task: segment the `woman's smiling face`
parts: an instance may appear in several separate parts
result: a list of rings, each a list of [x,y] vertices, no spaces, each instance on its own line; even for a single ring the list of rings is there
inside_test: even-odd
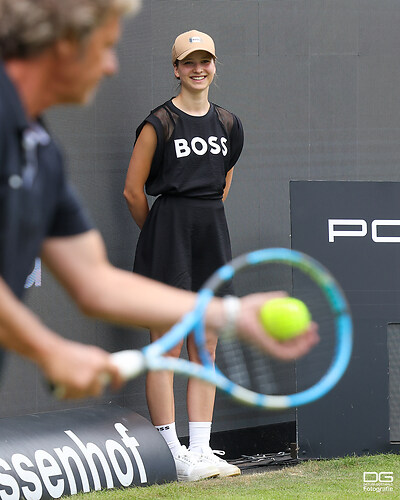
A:
[[[209,53],[205,51],[195,51],[174,65],[174,73],[176,78],[180,79],[182,86],[191,90],[203,90],[209,87],[213,80],[215,75],[216,69],[214,57]]]

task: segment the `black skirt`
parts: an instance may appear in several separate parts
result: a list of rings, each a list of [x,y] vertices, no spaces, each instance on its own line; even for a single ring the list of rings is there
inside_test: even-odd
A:
[[[157,198],[150,211],[140,235],[137,246],[133,271],[140,274],[164,283],[186,290],[198,291],[212,273],[232,258],[229,234],[222,200],[212,200],[164,195]],[[217,295],[232,293],[231,286],[227,284]]]

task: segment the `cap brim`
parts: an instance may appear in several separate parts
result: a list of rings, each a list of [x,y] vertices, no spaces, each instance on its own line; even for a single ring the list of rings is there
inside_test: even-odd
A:
[[[210,54],[215,58],[217,57],[215,54],[208,49],[200,47],[196,47],[196,48],[189,49],[178,56],[176,59],[181,61],[182,60],[190,54],[197,51],[204,51]]]

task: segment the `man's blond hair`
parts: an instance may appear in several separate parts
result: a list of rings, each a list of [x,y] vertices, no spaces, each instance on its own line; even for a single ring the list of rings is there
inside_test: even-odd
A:
[[[75,39],[82,43],[104,20],[112,12],[122,15],[137,13],[141,6],[141,0],[0,0],[0,59],[7,60],[15,58],[26,59],[39,54],[60,39],[65,38]]]

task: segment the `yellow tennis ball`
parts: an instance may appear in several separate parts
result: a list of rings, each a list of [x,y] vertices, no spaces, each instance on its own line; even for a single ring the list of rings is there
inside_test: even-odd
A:
[[[311,315],[305,303],[298,299],[290,297],[285,297],[281,298],[276,298],[266,302],[262,307],[260,311],[260,319],[263,326],[268,333],[275,338],[282,341],[290,339],[304,332],[308,327],[311,321]]]

